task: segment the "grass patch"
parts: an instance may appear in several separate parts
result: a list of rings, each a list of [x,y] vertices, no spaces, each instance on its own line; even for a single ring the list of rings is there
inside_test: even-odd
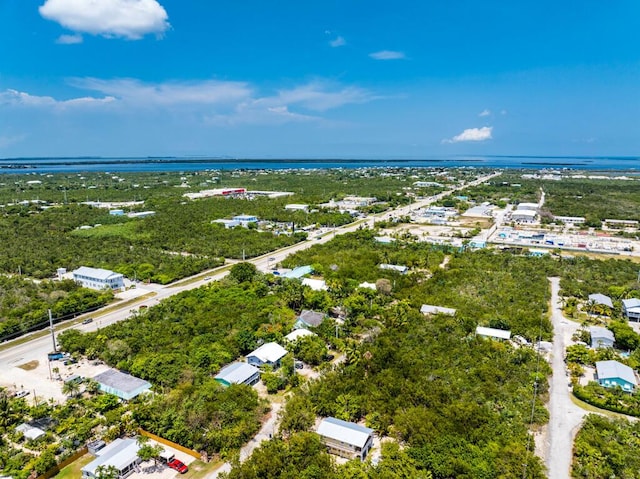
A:
[[[82,475],[81,469],[95,458],[89,454],[86,454],[80,458],[67,466],[61,470],[58,474],[54,476],[57,479],[79,479]]]
[[[74,230],[71,234],[75,236],[94,239],[103,239],[115,237],[120,237],[131,241],[150,240],[152,236],[148,233],[140,233],[138,230],[138,225],[133,221],[128,222],[108,225],[103,225],[88,229]]]
[[[33,360],[18,366],[17,367],[27,371],[33,370],[37,368],[39,364],[39,360]]]
[[[205,463],[199,460],[195,460],[189,464],[189,471],[183,477],[190,479],[202,479],[208,476],[222,465],[224,461],[212,461],[208,463]]]
[[[611,418],[631,420],[635,420],[637,418],[623,414],[599,408],[581,400],[576,397],[572,392],[570,397],[572,402],[582,409],[591,413],[593,413],[606,416]]]

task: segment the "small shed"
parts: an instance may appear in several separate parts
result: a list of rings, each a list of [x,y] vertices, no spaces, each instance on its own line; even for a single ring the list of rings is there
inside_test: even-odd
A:
[[[476,329],[476,335],[493,339],[509,340],[511,336],[511,331],[507,330],[504,330],[493,328],[478,326]]]
[[[276,368],[280,366],[280,360],[287,354],[287,350],[275,342],[272,342],[264,344],[246,356],[248,363],[257,367],[264,365],[270,365]]]
[[[132,399],[142,393],[148,391],[152,385],[148,382],[130,375],[121,372],[115,369],[110,369],[97,375],[93,378],[99,385],[101,391],[115,395],[121,399],[126,400]]]
[[[235,362],[226,366],[215,376],[215,380],[224,386],[229,386],[232,384],[245,384],[251,386],[257,383],[260,378],[260,370],[257,368],[249,364],[241,362]]]
[[[596,326],[591,326],[589,330],[591,337],[591,347],[595,349],[606,348],[614,348],[615,337],[612,331],[608,330],[607,328]]]
[[[425,315],[443,314],[453,316],[456,314],[456,309],[431,305],[423,304],[420,309],[420,312]]]
[[[596,376],[598,383],[604,387],[610,388],[615,387],[619,387],[628,392],[633,392],[637,385],[637,381],[633,369],[615,360],[609,360],[607,361],[600,361],[596,362]]]
[[[373,443],[373,430],[363,426],[331,417],[322,420],[319,425],[316,432],[321,438],[322,442],[326,445],[329,452],[336,455],[350,459],[357,458],[364,460]]]

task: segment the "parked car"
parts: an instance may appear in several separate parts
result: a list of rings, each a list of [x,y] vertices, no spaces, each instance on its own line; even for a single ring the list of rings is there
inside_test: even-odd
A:
[[[22,398],[30,394],[30,392],[26,390],[20,390],[15,393],[15,397],[18,398]]]
[[[179,460],[175,458],[167,462],[168,467],[169,467],[177,471],[182,474],[188,472],[188,468],[184,463]]]
[[[83,325],[88,324],[92,322],[93,322],[93,318],[87,318],[82,321],[82,323]]]

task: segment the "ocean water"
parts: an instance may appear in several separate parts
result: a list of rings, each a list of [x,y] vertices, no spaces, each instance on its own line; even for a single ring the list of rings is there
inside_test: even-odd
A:
[[[142,172],[253,169],[308,169],[382,167],[461,167],[494,168],[559,169],[624,171],[640,175],[640,157],[594,157],[510,156],[457,156],[455,157],[415,159],[243,159],[188,157],[135,158],[82,157],[68,158],[22,158],[0,159],[0,173],[63,173],[86,172]]]

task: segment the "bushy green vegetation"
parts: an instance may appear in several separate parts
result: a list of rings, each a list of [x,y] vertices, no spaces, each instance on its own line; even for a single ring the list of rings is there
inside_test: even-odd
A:
[[[621,478],[630,479],[640,479],[640,456],[637,452],[640,448],[640,423],[623,420],[613,420],[597,415],[588,415],[574,442],[574,459],[572,469],[572,478],[597,479]]]
[[[42,474],[73,454],[89,440],[99,436],[111,440],[123,434],[131,434],[136,430],[128,409],[135,403],[123,404],[113,395],[97,394],[97,390],[89,381],[82,385],[76,383],[76,390],[71,398],[65,404],[59,405],[41,401],[30,407],[25,400],[9,397],[5,391],[0,391],[0,472],[16,479],[25,479],[34,471],[38,474]],[[45,435],[35,440],[26,439],[16,428],[19,424],[39,419],[47,425]]]
[[[47,310],[51,309],[54,318],[59,318],[94,309],[104,305],[113,299],[113,293],[109,291],[95,291],[82,288],[72,280],[36,282],[19,277],[0,276],[0,339],[17,333],[26,331],[38,325],[48,324],[48,317]]]

